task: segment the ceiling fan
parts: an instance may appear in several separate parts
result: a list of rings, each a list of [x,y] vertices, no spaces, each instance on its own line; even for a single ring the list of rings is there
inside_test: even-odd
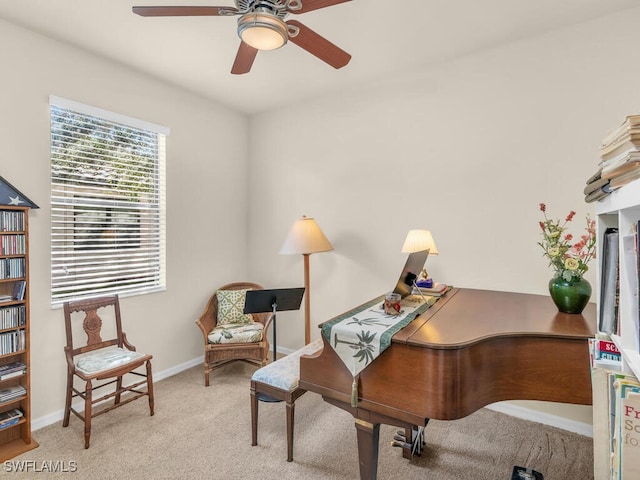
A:
[[[346,2],[352,0],[235,0],[236,7],[212,6],[133,6],[133,13],[146,17],[183,16],[238,16],[238,35],[242,40],[231,71],[232,74],[244,74],[250,71],[258,50],[271,50],[282,47],[289,40],[318,58],[337,69],[344,67],[351,60],[351,55],[296,20],[283,21],[288,14],[300,14]]]

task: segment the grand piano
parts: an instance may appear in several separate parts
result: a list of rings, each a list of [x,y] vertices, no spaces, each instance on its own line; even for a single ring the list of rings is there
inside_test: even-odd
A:
[[[376,480],[380,424],[395,425],[405,430],[403,456],[410,458],[412,451],[411,439],[432,419],[449,420],[462,418],[493,402],[524,399],[589,405],[592,401],[588,341],[596,333],[595,304],[589,304],[582,315],[559,313],[548,296],[470,289],[452,289],[425,312],[393,336],[391,345],[359,375],[357,407],[351,407],[352,376],[325,338],[323,349],[313,356],[300,357],[300,388],[320,394],[326,402],[350,412],[355,419],[361,480]]]

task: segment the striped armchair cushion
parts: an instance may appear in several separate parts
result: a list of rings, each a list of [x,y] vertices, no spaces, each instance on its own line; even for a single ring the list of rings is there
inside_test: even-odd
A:
[[[261,323],[255,322],[248,323],[224,324],[216,327],[209,333],[208,338],[209,343],[215,344],[234,343],[252,343],[262,341],[264,327]]]

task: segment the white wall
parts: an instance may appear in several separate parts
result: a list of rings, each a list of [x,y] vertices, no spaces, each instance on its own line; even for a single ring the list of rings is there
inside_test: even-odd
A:
[[[162,372],[202,356],[202,337],[194,322],[203,310],[212,291],[224,282],[247,279],[246,249],[248,200],[242,193],[247,182],[248,139],[248,121],[246,117],[198,97],[82,51],[32,33],[0,20],[0,61],[2,68],[0,79],[0,174],[41,207],[30,212],[30,230],[32,410],[34,419],[60,415],[64,405],[65,364],[63,355],[64,325],[62,309],[50,309],[49,199],[50,193],[49,94],[56,95],[171,127],[167,143],[167,292],[126,298],[121,301],[125,331],[139,350],[154,353],[154,372]]]
[[[549,295],[546,285],[552,274],[536,242],[540,239],[538,203],[546,202],[550,216],[564,218],[572,209],[578,212],[571,231],[581,235],[586,213],[593,213],[593,206],[584,202],[585,180],[597,170],[599,140],[628,115],[640,112],[640,64],[634,61],[640,8],[436,66],[426,66],[330,95],[255,116],[251,123],[251,191],[268,184],[277,186],[252,201],[250,212],[250,245],[252,270],[258,277],[271,275],[278,286],[302,285],[302,257],[280,257],[277,253],[291,223],[303,215],[315,217],[336,250],[311,256],[311,306],[313,326],[392,288],[406,257],[399,251],[407,231],[412,228],[431,229],[441,255],[428,258],[429,272],[436,280],[458,286]],[[302,312],[279,316],[279,343],[292,348],[303,344]],[[533,406],[589,423],[591,407]],[[593,283],[596,266],[586,276]],[[282,136],[271,135],[275,124]],[[320,334],[312,327],[312,339]]]

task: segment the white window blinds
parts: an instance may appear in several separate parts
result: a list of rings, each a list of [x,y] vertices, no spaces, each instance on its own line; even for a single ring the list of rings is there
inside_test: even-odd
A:
[[[123,295],[165,290],[165,139],[169,129],[56,97],[50,98],[51,132],[51,299],[53,306],[69,299],[116,293]]]

